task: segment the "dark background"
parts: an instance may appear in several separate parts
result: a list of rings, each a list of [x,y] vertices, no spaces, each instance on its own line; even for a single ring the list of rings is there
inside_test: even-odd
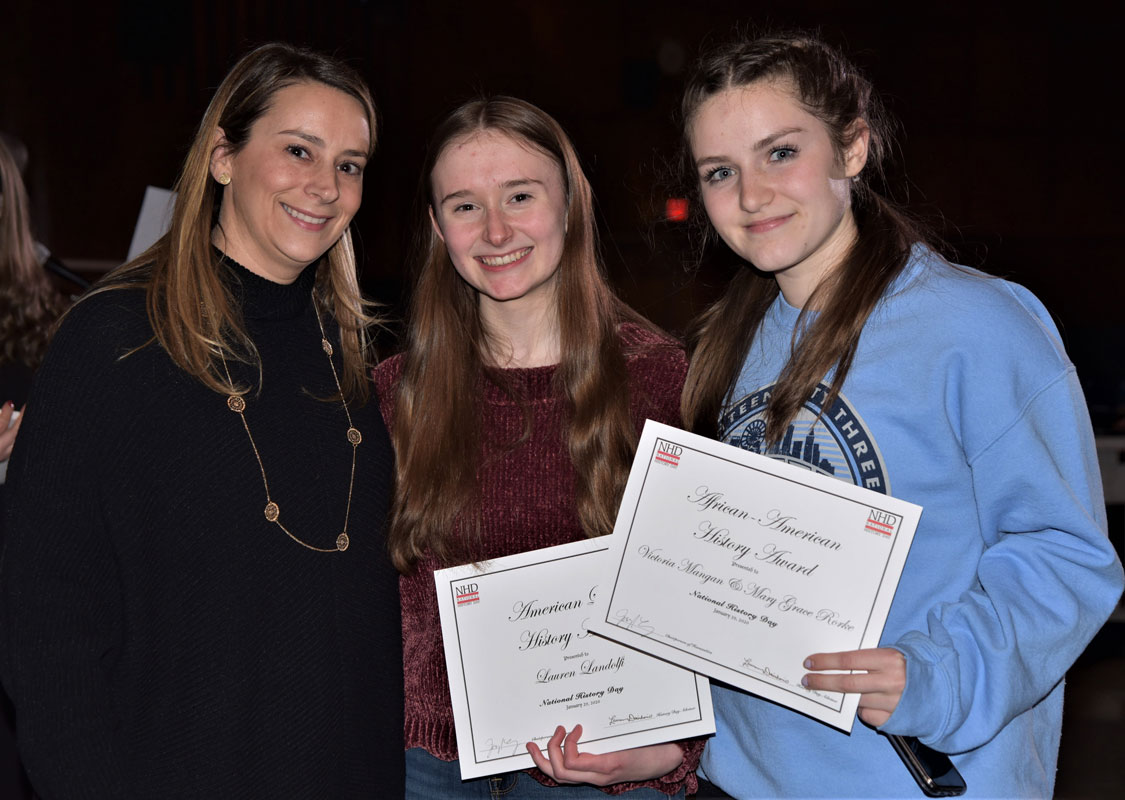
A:
[[[1125,179],[1121,101],[1122,14],[1082,3],[996,4],[955,0],[933,3],[667,0],[371,1],[351,0],[228,0],[224,2],[105,0],[95,3],[7,0],[0,12],[0,127],[22,138],[32,154],[28,180],[38,237],[71,267],[91,277],[125,259],[146,184],[170,188],[204,108],[226,71],[248,47],[278,38],[331,52],[354,64],[370,82],[380,109],[379,152],[367,171],[365,202],[356,221],[364,287],[401,317],[420,163],[434,121],[459,101],[479,92],[510,93],[534,102],[559,119],[574,140],[595,189],[608,267],[624,298],[677,334],[726,280],[722,266],[708,262],[693,276],[685,267],[696,255],[681,225],[662,221],[666,171],[680,140],[675,118],[685,70],[707,38],[724,39],[746,24],[812,28],[847,52],[873,80],[904,129],[894,194],[936,225],[960,261],[1024,283],[1040,296],[1055,315],[1084,384],[1097,430],[1125,434],[1125,232],[1120,220]],[[1071,672],[1057,796],[1115,797],[1125,784],[1120,744],[1125,733],[1125,639],[1121,622],[1107,626]],[[1120,504],[1111,527],[1120,537]]]
[[[897,197],[935,222],[961,261],[1021,282],[1040,295],[1058,319],[1087,391],[1097,428],[1105,431],[1120,423],[1125,403],[1121,198],[1125,178],[1119,102],[1120,22],[1075,3],[1007,6],[957,0],[930,5],[796,0],[787,3],[638,0],[481,2],[306,0],[202,2],[127,0],[82,4],[9,0],[0,31],[0,127],[24,139],[31,151],[29,183],[38,235],[64,262],[87,274],[124,260],[146,184],[170,188],[207,101],[231,64],[250,46],[279,38],[333,52],[355,65],[369,80],[380,109],[379,151],[367,174],[365,203],[357,218],[364,287],[399,315],[420,162],[433,122],[457,102],[479,91],[512,93],[536,103],[558,118],[574,139],[595,188],[611,275],[625,298],[676,333],[725,280],[720,270],[705,267],[696,280],[684,268],[694,254],[680,226],[661,222],[665,191],[662,178],[680,140],[675,117],[685,69],[707,38],[725,39],[741,24],[808,27],[845,49],[870,76],[903,126]]]

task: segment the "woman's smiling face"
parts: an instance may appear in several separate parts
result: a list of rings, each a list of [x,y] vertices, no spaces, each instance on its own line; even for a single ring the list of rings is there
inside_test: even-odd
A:
[[[850,206],[850,178],[859,173],[866,158],[866,131],[842,154],[837,153],[825,124],[801,106],[785,81],[761,80],[745,86],[729,88],[709,98],[700,107],[690,125],[690,144],[705,209],[718,234],[736,253],[762,271],[773,274],[790,303],[800,306],[824,276],[840,262],[855,238],[855,225]]]
[[[459,275],[479,293],[482,313],[536,308],[540,311],[553,307],[556,276],[564,248],[567,212],[567,198],[561,168],[551,157],[504,134],[487,130],[451,141],[440,154],[431,173],[432,201],[430,212],[435,231],[442,240]]]
[[[219,221],[214,237],[215,244],[248,269],[275,282],[290,283],[306,266],[320,258],[344,233],[361,204],[363,172],[372,136],[362,104],[348,94],[323,84],[305,82],[286,87],[276,93],[267,111],[252,125],[246,144],[234,154],[219,141],[212,158],[211,173],[216,178],[226,172],[231,182],[224,189]]]

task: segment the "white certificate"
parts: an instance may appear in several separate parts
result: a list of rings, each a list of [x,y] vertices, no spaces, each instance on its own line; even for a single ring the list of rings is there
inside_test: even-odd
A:
[[[610,574],[605,577],[598,613],[588,627],[601,634],[774,701],[850,732],[860,695],[815,691],[800,686],[807,655],[877,647],[922,508],[918,506],[649,420],[640,441],[611,542]]]
[[[584,727],[579,746],[585,752],[600,753],[710,734],[715,731],[708,680],[703,676],[595,635],[587,629],[606,564],[610,536],[505,557],[482,564],[437,570],[435,578],[450,685],[462,779],[483,776],[535,766],[524,745],[531,740],[543,747],[558,725]]]

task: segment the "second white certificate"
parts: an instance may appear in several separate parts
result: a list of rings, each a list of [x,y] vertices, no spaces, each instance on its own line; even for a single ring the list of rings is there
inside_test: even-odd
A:
[[[644,429],[611,540],[610,569],[591,629],[621,642],[668,659],[849,731],[854,721],[859,695],[813,691],[801,685],[807,655],[877,647],[921,511],[921,507],[651,421]]]
[[[478,565],[467,565],[434,572],[453,707],[462,778],[471,778],[535,766],[524,745],[531,740],[543,747],[557,726],[583,725],[580,749],[600,753],[710,734],[715,730],[707,678],[591,633],[587,628],[599,590],[598,577],[605,575],[609,536],[510,556]]]

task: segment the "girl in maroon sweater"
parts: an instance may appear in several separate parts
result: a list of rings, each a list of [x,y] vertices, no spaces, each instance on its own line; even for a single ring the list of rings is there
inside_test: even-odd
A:
[[[541,548],[610,533],[644,419],[679,425],[678,403],[686,366],[681,348],[612,295],[598,259],[590,189],[571,144],[558,123],[536,107],[516,99],[501,97],[467,103],[448,116],[436,131],[425,170],[424,256],[414,292],[405,352],[379,365],[375,378],[396,451],[397,489],[389,544],[401,577],[406,698],[407,797],[577,797],[627,793],[660,797],[693,791],[701,741],[658,745],[602,755],[578,752],[580,725],[568,733],[560,727],[543,751],[528,745],[539,770],[461,782],[432,571],[437,568]]]

